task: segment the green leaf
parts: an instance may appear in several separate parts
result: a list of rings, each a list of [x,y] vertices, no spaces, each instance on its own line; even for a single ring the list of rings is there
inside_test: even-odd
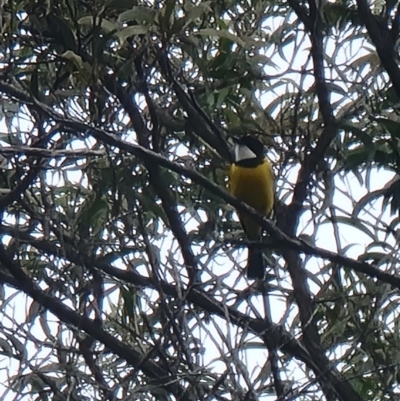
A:
[[[386,242],[377,240],[370,243],[366,246],[366,252],[368,252],[376,248],[381,248],[390,252],[395,252],[395,248],[390,244]],[[387,253],[386,256],[389,256]]]
[[[348,171],[351,170],[355,170],[359,169],[359,168],[372,160],[374,155],[374,151],[363,146],[359,146],[358,148],[348,151],[344,158],[344,170]]]
[[[387,254],[382,252],[368,252],[361,255],[357,258],[359,261],[366,262],[371,262],[379,264],[381,261],[387,259]]]
[[[352,216],[352,218],[356,218],[359,213],[366,207],[366,205],[374,201],[385,194],[385,190],[382,189],[380,190],[373,191],[368,193],[359,200],[355,205],[353,209]]]
[[[358,74],[362,73],[365,67],[376,67],[380,62],[379,56],[374,52],[369,53],[369,54],[362,56],[358,58],[349,65],[346,69],[347,70],[352,70],[350,69],[356,70]]]
[[[122,24],[126,22],[131,22],[135,21],[138,25],[146,25],[154,23],[157,12],[156,10],[148,7],[140,6],[136,6],[129,10],[128,10],[120,14],[117,20],[118,24]]]
[[[184,3],[184,8],[186,12],[186,14],[185,18],[187,22],[188,23],[195,20],[200,18],[206,13],[212,11],[211,6],[210,8],[211,2],[209,1],[202,2],[198,5],[195,5],[189,1]]]
[[[77,219],[78,229],[80,234],[84,238],[86,234],[90,233],[90,228],[96,236],[103,228],[108,218],[109,206],[107,201],[104,197],[96,196],[94,200],[88,198],[82,206],[78,214]]]
[[[267,66],[267,65],[271,66],[275,68],[279,68],[278,67],[275,63],[272,62],[272,58],[267,56],[263,54],[256,54],[248,58],[248,61],[252,64],[258,66]]]
[[[117,25],[112,22],[105,19],[102,19],[100,24],[98,23],[100,22],[97,18],[95,21],[94,17],[90,16],[85,16],[87,17],[83,17],[78,20],[78,24],[83,25],[88,25],[92,27],[100,25],[101,28],[106,32],[110,32],[118,30],[117,29]]]
[[[389,187],[384,190],[383,189],[384,197],[383,207],[388,207],[386,206],[390,203],[391,210],[391,214],[399,213],[400,215],[400,180],[398,179],[393,182]]]
[[[78,71],[82,71],[84,68],[82,57],[73,52],[69,50],[65,52],[60,56],[69,60],[74,64]]]
[[[347,96],[348,92],[346,88],[344,88],[339,85],[332,82],[327,82],[325,84],[329,91],[335,92],[343,96]]]
[[[389,133],[395,138],[400,138],[400,122],[399,122],[385,118],[374,118],[374,122],[375,121],[383,127]]]
[[[131,327],[135,327],[139,318],[137,314],[138,306],[138,302],[139,300],[136,294],[133,292],[131,287],[126,288],[124,285],[121,289],[123,302],[123,317],[129,322]]]
[[[64,51],[69,50],[73,50],[71,51],[77,52],[77,48],[76,37],[69,24],[65,19],[59,17],[52,14],[48,14],[47,19],[48,25],[53,34],[60,42],[64,44]]]
[[[223,88],[217,92],[217,99],[215,107],[220,108],[222,104],[224,102],[230,91],[230,87],[227,87]]]
[[[164,2],[164,6],[160,11],[158,14],[158,21],[160,25],[162,31],[167,32],[169,32],[174,22],[174,13],[173,13],[175,9],[175,0],[165,0]]]
[[[335,220],[338,224],[344,224],[357,229],[361,231],[367,235],[369,237],[374,240],[375,240],[376,237],[373,232],[368,229],[361,221],[357,219],[352,217],[342,216],[337,216],[336,215]],[[325,220],[322,224],[332,223],[331,221]]]
[[[371,152],[371,155],[375,150],[375,145],[373,139],[373,133],[364,129],[362,129],[350,122],[346,121],[339,121],[339,127],[345,131],[353,133],[354,139],[351,141],[349,141],[348,146],[354,143],[358,143],[358,141],[361,141],[367,150]]]
[[[123,29],[116,34],[116,35],[120,41],[121,42],[125,41],[128,38],[134,36],[146,34],[150,31],[151,27],[143,25],[138,25],[134,26],[130,26]]]
[[[227,39],[233,42],[238,44],[243,47],[246,45],[244,41],[237,36],[232,34],[225,30],[219,30],[212,28],[202,28],[204,29],[200,29],[197,33],[199,35],[210,37],[215,37]]]
[[[32,71],[30,83],[31,92],[35,98],[39,99],[39,89],[38,72],[38,68],[36,68]]]

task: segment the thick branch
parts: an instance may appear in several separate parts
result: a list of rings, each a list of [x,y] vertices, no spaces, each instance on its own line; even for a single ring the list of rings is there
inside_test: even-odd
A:
[[[309,355],[302,345],[279,325],[274,324],[267,320],[259,318],[252,318],[247,315],[216,300],[198,288],[194,288],[187,295],[187,300],[210,314],[214,314],[245,330],[250,330],[261,338],[265,344],[273,343],[277,348],[301,361],[314,371],[317,377],[322,377],[337,388],[338,392],[352,395],[354,401],[361,400],[353,391],[349,383],[340,378],[335,368],[327,365],[321,369],[315,362],[314,355]],[[160,290],[165,294],[176,298],[180,298],[180,291],[173,285],[159,279],[157,286],[151,278],[144,277],[133,271],[128,271],[113,267],[100,261],[86,261],[70,247],[62,250],[54,244],[30,237],[29,233],[13,229],[9,230],[3,226],[0,232],[5,232],[30,244],[45,254],[66,257],[72,262],[79,264],[84,263],[87,268],[96,268],[121,281],[131,283],[138,286]],[[13,280],[10,285],[16,285]]]
[[[32,146],[24,146],[21,145],[17,146],[0,147],[0,155],[12,155],[10,156],[19,155],[34,156],[42,158],[73,158],[75,159],[89,157],[105,156],[108,154],[102,150],[93,150],[79,149],[75,150],[57,149],[45,149]]]
[[[177,240],[180,247],[187,271],[191,283],[195,282],[197,268],[195,258],[191,247],[191,243],[188,236],[176,207],[176,203],[170,189],[165,184],[160,173],[159,165],[155,164],[148,160],[144,160],[146,169],[148,170],[151,184],[160,198],[165,212],[168,219],[171,230]],[[107,89],[117,97],[130,117],[133,126],[136,132],[140,144],[149,150],[148,130],[146,128],[137,106],[133,102],[133,96],[128,94],[110,75],[105,75],[103,79]]]
[[[218,151],[222,158],[229,161],[233,158],[226,142],[222,136],[222,134],[212,123],[202,110],[195,104],[193,102],[174,77],[166,51],[164,53],[160,55],[159,64],[165,80],[166,78],[172,86],[178,99],[180,104],[187,114],[190,125],[198,137],[203,139],[208,144]]]
[[[196,171],[173,162],[159,154],[155,153],[140,146],[126,142],[116,135],[111,134],[99,129],[74,120],[64,118],[42,103],[35,101],[36,106],[42,108],[51,118],[69,128],[78,135],[81,132],[92,134],[95,138],[102,141],[107,144],[118,148],[143,160],[147,160],[189,178],[240,211],[249,215],[253,220],[258,222],[268,233],[275,242],[277,247],[288,247],[298,252],[323,258],[368,276],[389,284],[395,288],[400,289],[400,277],[383,272],[367,263],[361,262],[318,247],[314,247],[295,237],[287,235],[277,228],[275,224],[270,220],[260,215],[252,208],[234,197],[225,190]],[[13,88],[14,97],[20,95],[23,102],[29,102],[22,91],[22,93]],[[10,85],[0,82],[0,89],[6,92]]]
[[[0,270],[0,280],[12,285],[16,284],[18,289],[22,291],[38,303],[53,313],[62,321],[84,331],[91,336],[103,344],[121,358],[125,360],[132,366],[143,371],[149,377],[157,380],[157,385],[163,387],[169,392],[174,395],[179,399],[191,401],[189,395],[185,394],[185,390],[176,383],[177,378],[170,375],[156,363],[150,360],[144,361],[145,356],[133,348],[127,346],[94,324],[93,320],[84,317],[78,314],[58,300],[45,294],[40,288],[36,286],[28,276],[23,271],[20,265],[11,259],[2,244],[0,244],[0,262],[10,273],[14,279],[13,279]]]
[[[325,157],[325,153],[337,134],[337,125],[330,100],[330,94],[325,79],[323,48],[323,32],[318,8],[314,0],[308,0],[309,14],[307,14],[305,7],[299,5],[296,0],[289,0],[289,4],[293,7],[300,21],[302,21],[308,31],[311,42],[311,54],[314,66],[315,89],[318,98],[319,108],[324,124],[324,130],[315,148],[305,158],[300,170],[293,194],[292,202],[289,208],[289,215],[285,229],[287,233],[294,235],[307,193],[307,188],[319,162]],[[305,345],[313,360],[323,376],[323,390],[327,399],[331,397],[333,390],[342,401],[352,401],[356,399],[361,399],[351,386],[344,388],[331,373],[331,366],[322,346],[315,316],[311,293],[308,285],[306,273],[298,253],[286,248],[283,253],[290,275],[299,312]]]
[[[315,171],[320,160],[324,158],[326,152],[337,133],[337,124],[333,113],[333,109],[329,97],[330,95],[325,81],[325,77],[323,61],[323,40],[322,31],[320,28],[319,16],[313,1],[311,1],[310,7],[313,12],[311,16],[307,15],[305,8],[299,5],[296,0],[289,0],[289,3],[296,13],[299,19],[305,26],[310,36],[311,44],[311,54],[313,59],[315,84],[316,93],[318,98],[319,108],[323,118],[324,128],[320,138],[316,146],[309,155],[306,155],[298,176],[296,184],[293,193],[292,203],[289,207],[289,216],[287,223],[286,232],[293,234],[297,226],[297,222],[305,200],[307,195],[307,189],[312,175]]]
[[[400,70],[397,62],[394,57],[393,48],[394,42],[387,26],[382,30],[376,17],[372,13],[366,0],[356,0],[360,18],[366,27],[369,35],[375,47],[382,64],[389,76],[398,97],[400,98]]]
[[[277,347],[300,360],[308,364],[310,363],[307,353],[297,340],[296,340],[287,332],[282,327],[258,318],[252,318],[245,314],[216,300],[200,289],[196,287],[187,295],[187,301],[209,313],[214,314],[224,319],[228,318],[230,322],[244,329],[249,330],[263,338],[267,338],[268,341],[273,341]],[[112,266],[99,260],[95,261],[85,260],[71,245],[67,246],[62,249],[55,244],[43,239],[33,238],[28,231],[24,231],[2,225],[0,228],[0,233],[11,235],[15,238],[29,244],[37,249],[44,254],[59,257],[65,257],[73,263],[80,265],[83,263],[88,267],[97,269],[119,280],[133,284],[137,286],[154,289],[160,291],[164,294],[179,299],[181,296],[180,291],[176,285],[172,285],[161,279],[156,283],[152,278],[142,276],[134,271],[130,270],[123,270]],[[18,286],[18,282],[11,278],[7,282],[13,286]],[[66,240],[64,244],[69,244],[70,240]],[[312,369],[312,364],[308,366]]]

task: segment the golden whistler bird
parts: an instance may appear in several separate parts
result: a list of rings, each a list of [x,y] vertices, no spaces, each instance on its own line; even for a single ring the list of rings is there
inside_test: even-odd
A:
[[[260,213],[267,216],[272,211],[274,200],[274,178],[271,164],[264,154],[264,146],[258,139],[252,136],[247,135],[235,140],[234,155],[234,162],[231,164],[229,178],[230,192],[236,197],[254,208]],[[247,275],[248,279],[262,279],[264,276],[264,267],[261,249],[249,245],[248,254]],[[261,227],[254,220],[239,211],[238,213],[240,221],[245,233],[249,240],[254,241],[259,241],[261,236]]]

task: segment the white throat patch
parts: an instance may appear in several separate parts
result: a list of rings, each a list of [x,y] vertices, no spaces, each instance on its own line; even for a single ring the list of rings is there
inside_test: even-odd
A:
[[[236,145],[234,150],[235,162],[239,162],[245,160],[253,159],[257,158],[256,154],[246,146],[244,145]]]

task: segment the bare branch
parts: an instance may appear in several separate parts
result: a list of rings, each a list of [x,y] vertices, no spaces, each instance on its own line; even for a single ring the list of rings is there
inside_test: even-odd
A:
[[[100,150],[88,150],[84,149],[70,150],[47,149],[28,146],[23,146],[22,145],[18,146],[0,147],[0,155],[13,155],[11,156],[20,155],[33,156],[43,158],[64,158],[77,159],[89,157],[105,156],[108,154],[104,151]]]
[[[398,66],[398,62],[395,60],[393,51],[394,43],[388,27],[378,23],[377,17],[374,16],[371,11],[368,2],[365,0],[356,0],[360,17],[367,29],[369,35],[375,47],[382,64],[389,76],[398,97],[400,98],[400,70]]]
[[[71,129],[77,133],[82,132],[91,134],[96,138],[111,146],[114,146],[126,152],[134,155],[142,159],[159,165],[191,179],[242,212],[247,214],[261,225],[274,240],[274,246],[281,247],[288,247],[299,252],[309,255],[317,256],[364,274],[372,278],[376,278],[396,288],[400,289],[400,277],[383,272],[367,263],[357,261],[318,247],[314,247],[303,241],[295,237],[286,234],[277,228],[275,224],[270,220],[260,215],[252,208],[248,206],[234,197],[228,192],[196,171],[175,163],[160,155],[142,147],[122,140],[118,136],[111,134],[99,129],[74,120],[64,118],[56,113],[45,105],[37,101],[34,101],[35,105],[41,108],[51,117],[56,121]],[[6,90],[10,85],[0,82],[0,90]],[[13,94],[20,94],[20,91],[13,88]],[[21,99],[25,96],[22,92]]]
[[[2,244],[0,244],[0,255],[1,263],[10,273],[16,281],[12,280],[2,270],[0,273],[0,280],[11,285],[17,284],[17,288],[27,294],[34,300],[53,313],[62,321],[84,331],[91,336],[102,343],[124,360],[125,360],[134,367],[141,370],[147,375],[157,381],[157,385],[162,387],[179,398],[186,401],[191,401],[189,394],[186,394],[184,389],[177,384],[178,378],[173,377],[152,360],[143,361],[145,356],[135,349],[126,345],[95,325],[93,320],[89,319],[78,314],[58,300],[46,294],[38,287],[33,282],[23,271],[20,265],[11,259]]]

